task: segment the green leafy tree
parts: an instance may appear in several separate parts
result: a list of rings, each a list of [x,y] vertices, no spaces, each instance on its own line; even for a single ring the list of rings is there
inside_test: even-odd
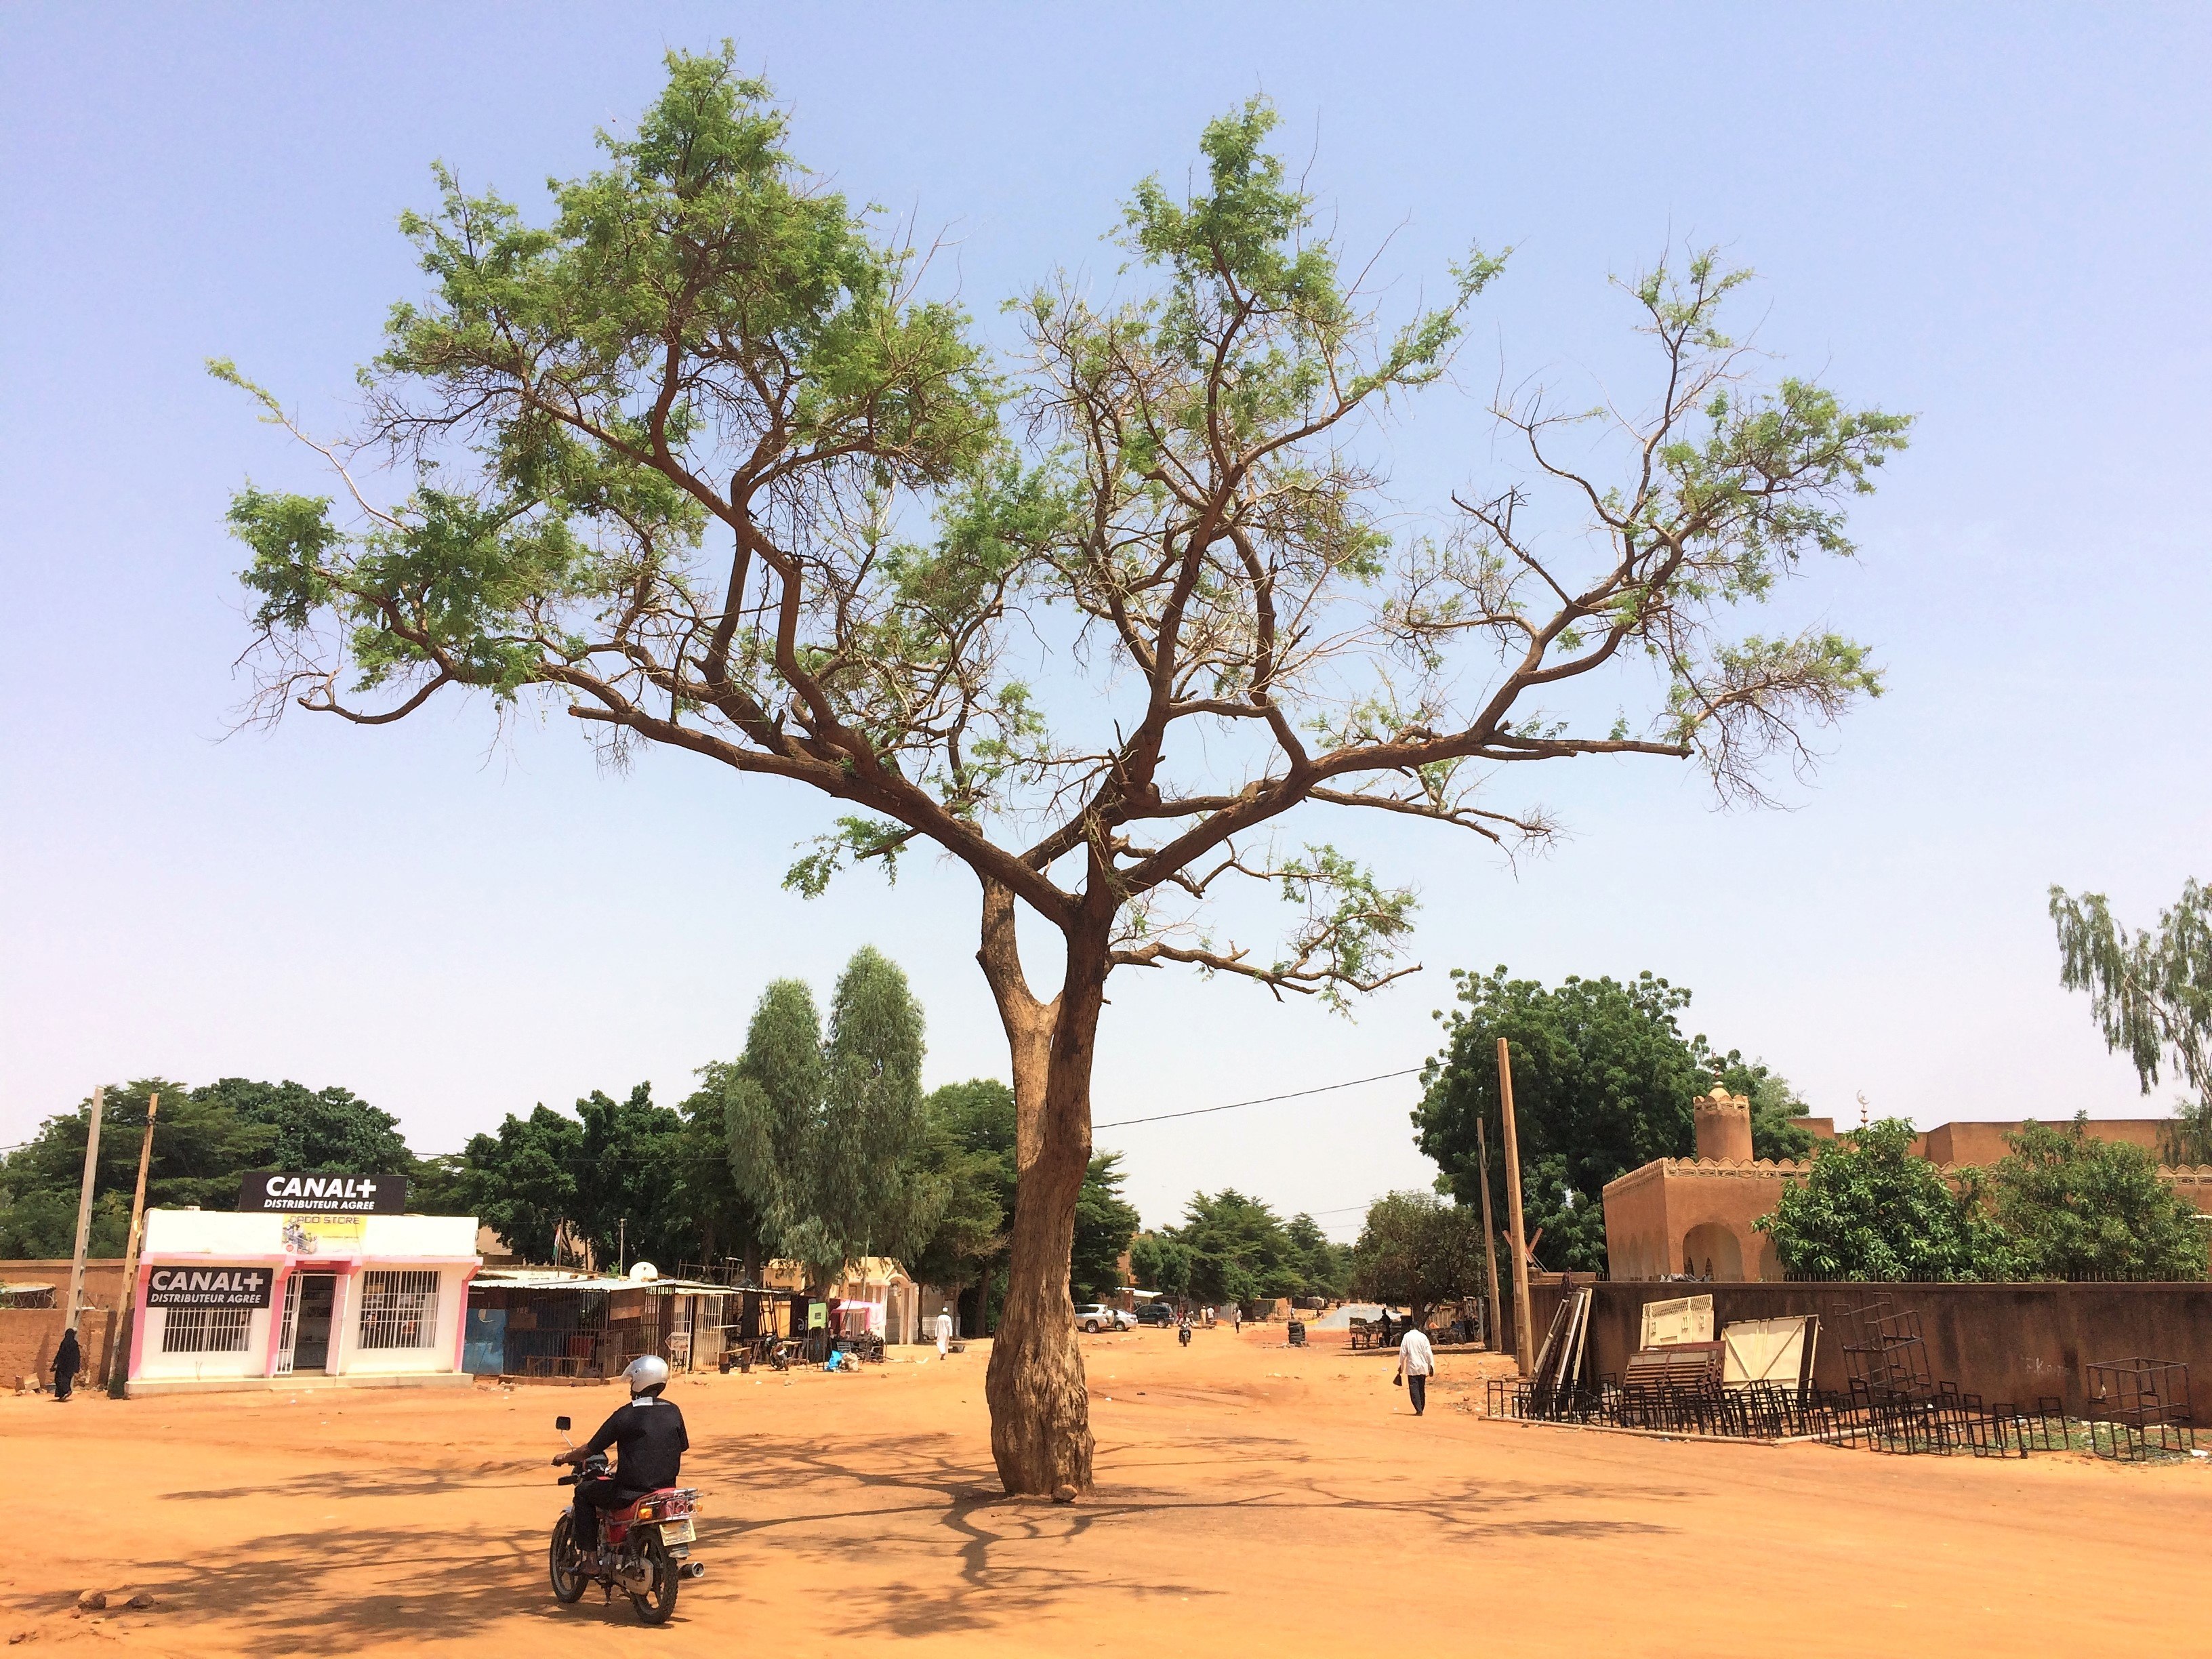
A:
[[[1814,1139],[1812,1131],[1791,1121],[1811,1114],[1789,1082],[1762,1062],[1746,1063],[1737,1051],[1731,1050],[1717,1065],[1720,1083],[1729,1093],[1747,1098],[1750,1108],[1753,1158],[1778,1162],[1801,1161],[1809,1158]],[[1702,1037],[1692,1045],[1702,1048]]]
[[[702,1095],[721,1097],[726,1159],[734,1188],[763,1219],[765,1240],[771,1248],[781,1248],[783,1231],[805,1201],[795,1172],[811,1152],[811,1138],[821,1109],[823,1085],[822,1024],[811,990],[800,980],[774,981],[764,989],[750,1021],[744,1049],[736,1062],[711,1064],[702,1069]]]
[[[811,893],[843,867],[932,842],[977,879],[982,969],[1007,1031],[1020,1170],[1004,1312],[987,1380],[995,1461],[1010,1492],[1090,1486],[1088,1397],[1067,1296],[1076,1215],[1091,1161],[1090,1081],[1111,972],[1181,964],[1334,1002],[1396,976],[1412,897],[1315,835],[1274,844],[1297,808],[1421,817],[1493,840],[1543,838],[1549,822],[1496,787],[1535,763],[1601,754],[1701,758],[1723,793],[1755,794],[1762,764],[1880,685],[1865,649],[1832,633],[1736,635],[1726,621],[1815,555],[1849,555],[1843,507],[1905,439],[1905,423],[1792,378],[1762,389],[1721,318],[1741,278],[1702,254],[1626,285],[1627,303],[1654,343],[1654,399],[1603,434],[1537,391],[1494,412],[1577,521],[1555,549],[1535,542],[1528,481],[1464,494],[1421,531],[1382,484],[1379,419],[1444,374],[1467,313],[1501,261],[1471,252],[1434,309],[1386,316],[1345,278],[1310,203],[1267,145],[1275,113],[1257,99],[1206,126],[1193,192],[1141,181],[1120,219],[1132,269],[1108,301],[1050,282],[1022,303],[1024,364],[1010,374],[988,362],[957,311],[921,295],[915,264],[788,155],[784,117],[725,54],[671,57],[666,89],[592,174],[556,185],[544,223],[441,172],[437,209],[406,217],[430,291],[396,307],[367,380],[365,442],[415,468],[410,489],[372,498],[345,477],[349,524],[322,498],[243,489],[229,520],[247,546],[264,715],[293,705],[363,722],[403,718],[448,692],[550,703],[617,752],[645,743],[820,792],[836,816],[790,878]],[[1235,880],[1257,881],[1287,900],[1288,935],[1274,951],[1215,938],[1200,907]],[[1638,715],[1590,731],[1556,711],[1575,681],[1638,659],[1658,688]],[[1054,983],[1033,991],[1017,939],[1021,911],[1055,938]]]
[[[2003,1278],[2008,1261],[2006,1242],[1984,1211],[1978,1170],[1944,1170],[1914,1152],[1915,1130],[1903,1119],[1884,1119],[1817,1146],[1808,1176],[1786,1184],[1775,1208],[1754,1224],[1774,1239],[1785,1271],[1811,1277],[1844,1279],[1926,1282]]]
[[[265,1157],[270,1168],[294,1170],[406,1174],[414,1159],[393,1115],[369,1104],[343,1087],[330,1086],[315,1091],[289,1079],[277,1085],[229,1077],[195,1091],[195,1097],[227,1104],[242,1121],[268,1126],[275,1134]]]
[[[2006,1277],[2031,1279],[2202,1280],[2208,1273],[2208,1231],[2195,1208],[2163,1183],[2152,1157],[2139,1146],[2093,1138],[2084,1113],[2063,1127],[2029,1121],[2007,1138],[2008,1155],[1990,1168],[1983,1188],[1990,1218],[2005,1237]]]
[[[1073,1299],[1080,1304],[1098,1301],[1122,1285],[1119,1259],[1129,1245],[1141,1219],[1137,1211],[1121,1196],[1125,1176],[1120,1168],[1120,1154],[1110,1153],[1093,1156],[1079,1203],[1071,1262],[1071,1287]]]
[[[1486,1256],[1480,1214],[1463,1206],[1444,1202],[1432,1193],[1400,1192],[1388,1194],[1370,1206],[1360,1237],[1353,1247],[1351,1280],[1353,1291],[1364,1299],[1406,1304],[1415,1326],[1425,1324],[1428,1312],[1437,1305],[1480,1292],[1484,1282]]]
[[[412,1158],[405,1169],[409,1180],[409,1201],[410,1208],[418,1213],[450,1215],[473,1213],[473,1192],[467,1160],[463,1153],[455,1152]]]
[[[711,1084],[695,1091],[678,1108],[682,1122],[673,1161],[677,1206],[695,1231],[697,1259],[707,1265],[737,1260],[746,1283],[759,1283],[767,1218],[738,1186],[730,1159],[725,1091]]]
[[[1496,1043],[1503,1036],[1510,1045],[1526,1226],[1543,1261],[1556,1267],[1590,1273],[1606,1266],[1601,1191],[1607,1182],[1656,1158],[1691,1156],[1693,1149],[1692,1102],[1712,1079],[1701,1040],[1685,1037],[1677,1021],[1692,994],[1647,972],[1630,982],[1570,977],[1557,988],[1509,977],[1502,966],[1487,977],[1455,971],[1460,1004],[1448,1017],[1446,1048],[1425,1068],[1425,1096],[1413,1115],[1419,1149],[1440,1165],[1449,1189],[1462,1204],[1479,1209],[1483,1179],[1475,1124],[1484,1121],[1495,1212],[1502,1217],[1504,1180]]]
[[[667,1271],[697,1248],[697,1227],[681,1201],[680,1172],[684,1120],[678,1112],[652,1102],[650,1084],[641,1082],[620,1102],[597,1090],[575,1103],[582,1130],[575,1175],[575,1208],[570,1218],[601,1261],[620,1269],[630,1262],[649,1260]]]
[[[799,981],[776,981],[763,994],[749,1030],[745,1052],[732,1066],[707,1068],[708,1086],[725,1091],[724,1117],[733,1185],[759,1212],[777,1250],[805,1265],[811,1285],[829,1283],[850,1262],[872,1254],[910,1258],[925,1248],[949,1194],[929,1167],[927,1124],[919,1079],[924,1049],[922,1014],[901,970],[870,946],[852,957],[836,987],[826,1039],[810,993]]]
[[[172,1079],[150,1079],[106,1089],[88,1250],[93,1256],[119,1257],[125,1249],[149,1095],[160,1093],[147,1194],[149,1206],[230,1209],[236,1206],[240,1175],[266,1164],[276,1132],[265,1124],[247,1121],[220,1097],[204,1097]],[[89,1096],[74,1110],[46,1119],[30,1141],[0,1161],[0,1255],[41,1260],[71,1255],[92,1106]]]
[[[2179,903],[2160,914],[2157,930],[2130,933],[2112,918],[2106,896],[2086,893],[2077,901],[2054,884],[2048,897],[2061,952],[2063,985],[2091,994],[2093,1015],[2111,1051],[2126,1051],[2146,1096],[2159,1081],[2163,1063],[2197,1098],[2179,1102],[2160,1151],[2169,1164],[2212,1165],[2212,888],[2185,880]]]
[[[1016,1104],[1012,1089],[994,1079],[941,1085],[923,1102],[927,1132],[924,1160],[927,1172],[942,1195],[942,1206],[927,1240],[908,1265],[916,1280],[963,1296],[979,1293],[963,1328],[984,1329],[983,1291],[1005,1267],[1015,1193]]]
[[[1173,1238],[1188,1252],[1189,1264],[1186,1294],[1205,1302],[1219,1304],[1301,1294],[1304,1288],[1298,1252],[1279,1217],[1266,1204],[1228,1188],[1215,1194],[1196,1193],[1189,1201],[1183,1222],[1171,1231]]]
[[[1330,1241],[1310,1215],[1299,1212],[1286,1224],[1285,1231],[1296,1255],[1303,1283],[1303,1294],[1338,1298],[1348,1293],[1352,1265],[1352,1249]]]
[[[579,1215],[580,1173],[584,1160],[584,1128],[580,1121],[538,1103],[526,1119],[508,1114],[495,1132],[471,1136],[460,1155],[464,1172],[459,1186],[471,1211],[526,1262],[553,1263],[558,1231]]]
[[[1191,1249],[1168,1232],[1146,1232],[1134,1237],[1130,1246],[1133,1273],[1140,1287],[1180,1300],[1191,1297],[1194,1260]]]

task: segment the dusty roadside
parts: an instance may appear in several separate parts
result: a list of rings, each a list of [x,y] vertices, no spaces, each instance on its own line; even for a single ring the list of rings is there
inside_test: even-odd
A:
[[[1334,1346],[1286,1350],[1277,1330],[1203,1332],[1187,1352],[1155,1331],[1089,1340],[1100,1488],[1077,1506],[1008,1503],[994,1492],[976,1347],[945,1364],[896,1361],[854,1376],[709,1377],[676,1384],[696,1444],[686,1474],[708,1492],[700,1553],[709,1567],[664,1632],[639,1631],[623,1603],[556,1607],[545,1590],[542,1547],[561,1497],[548,1467],[557,1412],[591,1422],[619,1401],[613,1388],[481,1389],[468,1395],[331,1390],[135,1402],[0,1398],[21,1534],[0,1565],[0,1637],[24,1647],[167,1654],[372,1656],[469,1645],[484,1651],[720,1653],[897,1639],[963,1652],[1359,1654],[1401,1650],[1409,1620],[1431,1649],[1479,1640],[1489,1653],[2036,1653],[2077,1646],[2212,1655],[2202,1547],[2212,1531],[2212,1469],[2118,1469],[2067,1456],[2004,1463],[1634,1439],[1478,1421],[1473,1359],[1447,1354],[1427,1418],[1413,1420],[1384,1363]],[[83,1589],[112,1592],[107,1610],[80,1612]]]

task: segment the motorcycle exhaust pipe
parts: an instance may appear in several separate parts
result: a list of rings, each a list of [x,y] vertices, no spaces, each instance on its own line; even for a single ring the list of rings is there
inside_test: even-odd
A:
[[[703,1577],[705,1568],[705,1563],[695,1560],[690,1560],[682,1564],[679,1575],[682,1578],[695,1580]]]

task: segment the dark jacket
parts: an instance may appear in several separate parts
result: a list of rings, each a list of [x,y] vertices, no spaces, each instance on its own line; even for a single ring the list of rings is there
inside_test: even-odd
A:
[[[682,1453],[688,1449],[688,1437],[680,1408],[663,1399],[647,1397],[635,1400],[615,1411],[583,1449],[586,1452],[600,1452],[614,1447],[619,1457],[613,1476],[617,1488],[625,1492],[647,1492],[678,1484]]]
[[[73,1328],[65,1332],[54,1354],[52,1367],[55,1374],[74,1376],[82,1369],[81,1351],[76,1333]]]

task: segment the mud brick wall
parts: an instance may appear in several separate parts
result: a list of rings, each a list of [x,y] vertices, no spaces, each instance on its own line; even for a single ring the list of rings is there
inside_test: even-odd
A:
[[[1595,1283],[1589,1339],[1591,1371],[1619,1377],[1640,1338],[1644,1304],[1709,1292],[1713,1297],[1716,1333],[1732,1322],[1811,1314],[1821,1320],[1814,1365],[1817,1386],[1842,1393],[1848,1386],[1844,1310],[1885,1296],[1894,1310],[1918,1310],[1932,1376],[1996,1402],[2030,1406],[2041,1396],[2060,1396],[2070,1414],[2081,1415],[2086,1405],[2084,1368],[2089,1364],[2142,1357],[2189,1364],[2195,1415],[2199,1425],[2212,1423],[2212,1284],[1882,1284],[1614,1281]],[[1555,1283],[1530,1285],[1534,1346],[1539,1346],[1567,1287]]]

